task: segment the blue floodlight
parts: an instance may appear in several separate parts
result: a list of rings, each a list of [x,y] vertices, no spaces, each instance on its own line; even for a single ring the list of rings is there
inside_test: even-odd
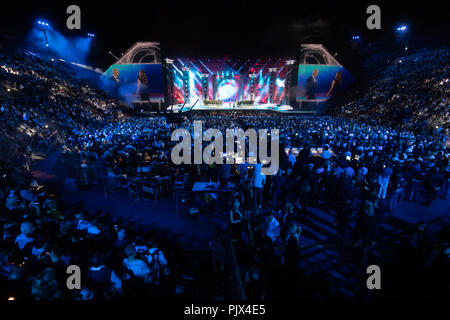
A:
[[[49,23],[42,20],[38,20],[37,23],[40,25],[44,26],[49,27]]]
[[[91,33],[89,33],[86,35],[93,38],[94,36],[95,38],[95,34]]]
[[[402,26],[397,27],[397,31],[402,32],[407,30],[408,29],[406,25],[402,25]]]
[[[359,40],[360,38],[360,36],[358,35],[356,35],[351,38],[354,40]]]

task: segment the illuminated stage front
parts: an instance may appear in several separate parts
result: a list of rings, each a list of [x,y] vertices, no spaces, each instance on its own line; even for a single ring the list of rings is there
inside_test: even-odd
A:
[[[280,105],[269,103],[258,104],[250,105],[238,105],[234,102],[223,102],[222,104],[208,105],[199,102],[199,103],[193,105],[187,104],[179,104],[167,107],[166,111],[176,113],[182,113],[190,111],[268,111],[291,112],[295,109],[288,105]]]

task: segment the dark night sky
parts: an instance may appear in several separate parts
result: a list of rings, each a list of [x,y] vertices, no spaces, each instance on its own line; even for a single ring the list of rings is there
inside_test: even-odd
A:
[[[352,47],[350,41],[352,34],[360,34],[364,44],[383,40],[388,42],[395,37],[394,29],[400,23],[408,24],[411,35],[410,46],[436,45],[448,43],[448,30],[450,30],[450,19],[442,1],[428,1],[424,2],[400,1],[395,4],[369,1],[348,2],[342,1],[288,1],[273,0],[269,2],[259,1],[196,1],[192,0],[181,3],[173,1],[110,1],[109,2],[89,1],[59,1],[55,3],[37,2],[28,5],[16,0],[17,6],[1,10],[0,31],[7,39],[24,37],[36,19],[43,18],[50,22],[55,29],[68,36],[72,36],[94,32],[96,36],[93,53],[95,59],[106,64],[113,63],[113,58],[105,53],[110,50],[118,56],[137,41],[160,41],[164,56],[173,57],[214,57],[226,55],[237,58],[242,57],[278,56],[295,58],[301,43],[322,43],[333,53],[338,52],[340,57],[344,57]],[[66,29],[65,22],[68,16],[65,12],[69,4],[79,4],[82,12],[82,31],[70,31]],[[382,30],[370,31],[365,27],[367,16],[366,9],[369,4],[377,4],[381,7],[382,17]]]

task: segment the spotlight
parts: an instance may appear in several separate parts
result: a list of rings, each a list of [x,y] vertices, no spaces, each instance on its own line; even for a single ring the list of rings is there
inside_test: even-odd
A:
[[[50,25],[48,24],[49,23],[42,20],[39,20],[35,22],[37,23],[37,24],[44,27],[50,27]]]
[[[402,26],[397,27],[397,31],[402,32],[407,30],[408,29],[406,25],[402,25]]]
[[[37,23],[40,25],[44,26],[49,27],[49,23],[42,20],[38,20]]]
[[[359,40],[360,38],[360,36],[358,35],[356,35],[351,38],[354,40]]]
[[[94,36],[95,38],[95,34],[91,33],[89,33],[86,35],[93,38]]]

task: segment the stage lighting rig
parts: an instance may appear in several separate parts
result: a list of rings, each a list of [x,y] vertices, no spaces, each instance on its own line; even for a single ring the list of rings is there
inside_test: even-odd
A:
[[[117,60],[118,60],[120,59],[116,56],[110,51],[108,51],[108,55],[109,54]]]
[[[38,20],[37,23],[40,27],[40,30],[43,32],[45,40],[45,46],[47,47],[48,53],[50,55],[49,46],[47,35],[47,30],[50,26],[49,23],[43,20]]]
[[[397,27],[396,30],[399,34],[405,34],[405,36],[402,36],[406,38],[404,46],[404,51],[406,52],[408,50],[408,46],[410,34],[410,33],[406,31],[408,31],[408,26],[406,25],[401,25]]]
[[[37,23],[39,25],[43,27],[49,27],[49,23],[47,22],[42,20],[38,20]]]

